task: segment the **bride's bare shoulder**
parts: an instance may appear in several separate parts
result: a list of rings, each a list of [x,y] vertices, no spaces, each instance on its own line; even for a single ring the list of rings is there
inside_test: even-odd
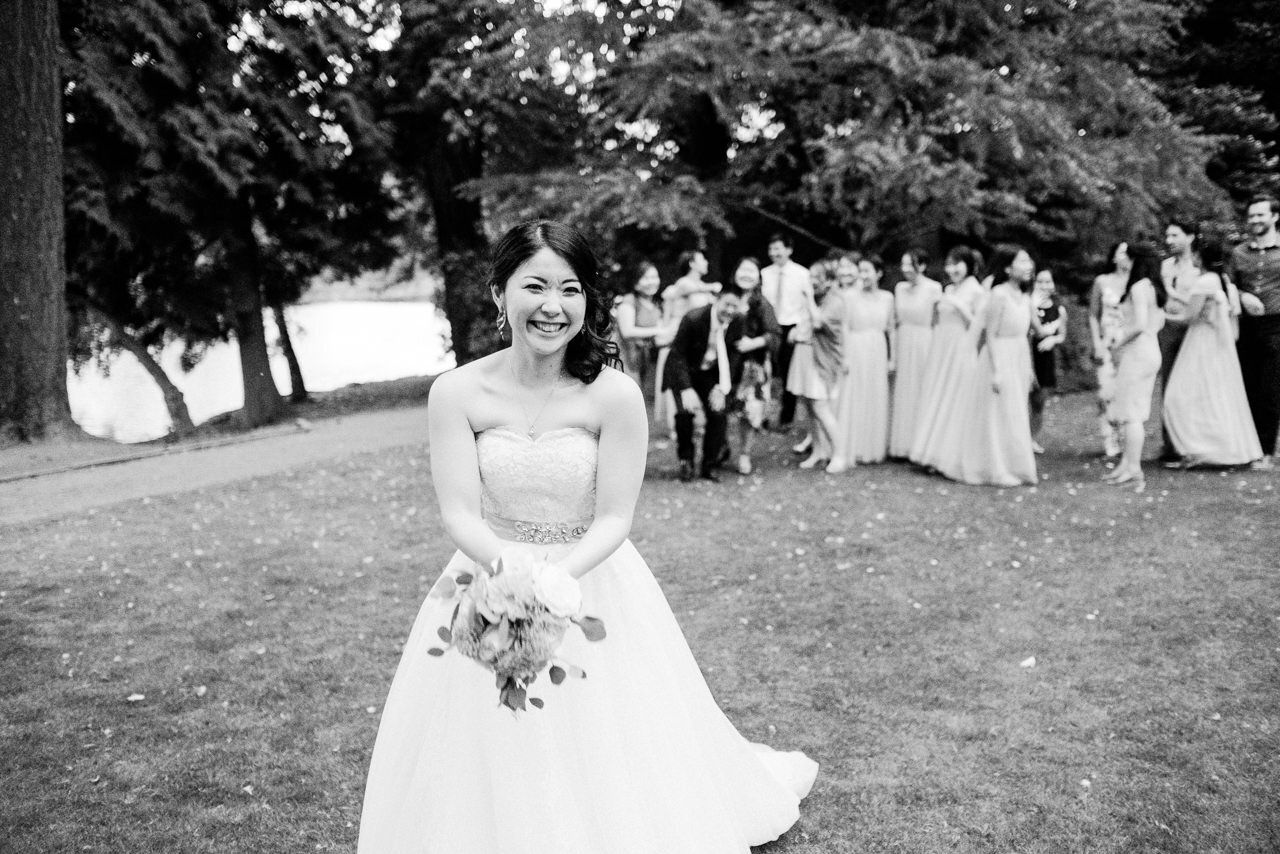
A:
[[[588,387],[594,397],[606,404],[629,402],[634,398],[643,400],[642,394],[638,385],[633,379],[622,371],[606,365]]]
[[[432,383],[429,395],[429,400],[436,398],[442,401],[447,399],[453,401],[466,396],[473,396],[492,387],[501,359],[500,353],[494,353],[447,371],[437,376]]]

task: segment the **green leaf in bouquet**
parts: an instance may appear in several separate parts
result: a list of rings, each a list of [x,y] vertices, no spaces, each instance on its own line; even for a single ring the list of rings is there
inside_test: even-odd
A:
[[[564,681],[566,677],[566,671],[561,667],[557,665],[552,665],[549,672],[549,676],[553,684],[558,685]]]
[[[535,707],[539,709],[544,709],[544,703],[542,699],[538,698],[529,698],[528,702]]]
[[[463,572],[458,574],[455,578],[455,581],[458,586],[466,586],[471,584],[474,579],[472,574]]]
[[[435,657],[439,657],[444,655],[445,650],[437,647],[432,647],[427,650],[428,655]]]
[[[437,634],[440,639],[446,643],[452,643],[452,638],[451,633],[449,629],[443,626],[442,626],[437,629]]]
[[[605,639],[606,635],[605,624],[598,618],[586,616],[574,619],[580,627],[587,640],[593,642],[597,642]]]
[[[527,697],[527,693],[525,689],[517,684],[514,680],[508,680],[506,687],[504,687],[500,695],[500,703],[515,711],[527,710],[526,701]]]

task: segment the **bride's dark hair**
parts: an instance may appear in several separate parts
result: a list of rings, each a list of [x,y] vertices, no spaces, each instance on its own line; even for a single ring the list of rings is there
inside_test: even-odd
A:
[[[620,365],[618,345],[611,338],[611,297],[600,285],[597,259],[585,237],[575,227],[552,220],[530,220],[514,226],[493,245],[488,286],[496,298],[501,295],[508,281],[518,268],[543,248],[549,249],[564,260],[578,277],[586,299],[586,310],[582,331],[569,341],[565,358],[565,370],[572,376],[586,383],[593,382],[606,364],[616,367]]]

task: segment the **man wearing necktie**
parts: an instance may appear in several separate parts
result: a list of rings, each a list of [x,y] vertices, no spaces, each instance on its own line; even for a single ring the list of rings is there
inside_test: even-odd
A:
[[[741,315],[743,302],[741,290],[734,284],[726,283],[713,304],[692,310],[681,319],[664,368],[663,388],[672,390],[676,403],[675,427],[681,480],[692,480],[694,468],[694,410],[701,407],[706,417],[700,476],[708,480],[718,480],[714,470],[725,451],[726,403],[732,391],[730,354],[725,340],[731,335],[730,327]]]
[[[789,334],[796,324],[808,316],[808,306],[812,298],[812,285],[808,269],[791,260],[792,244],[786,235],[780,233],[772,236],[768,245],[768,255],[772,263],[761,271],[761,293],[772,306],[779,326],[779,345],[775,356],[774,377],[781,382],[783,389],[778,423],[781,428],[789,427],[794,418],[796,400],[794,395],[784,389],[794,346]]]

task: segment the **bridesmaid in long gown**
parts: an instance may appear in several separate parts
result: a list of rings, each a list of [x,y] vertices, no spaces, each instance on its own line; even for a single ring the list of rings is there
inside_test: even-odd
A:
[[[918,423],[930,347],[933,335],[933,321],[936,304],[942,295],[942,284],[924,275],[926,260],[923,251],[913,250],[903,255],[901,264],[904,279],[895,286],[895,358],[888,453],[890,457],[903,458],[909,455]]]
[[[1033,379],[1033,370],[1028,340],[1033,310],[1029,290],[1036,269],[1029,254],[1018,246],[998,246],[991,261],[996,280],[979,321],[986,338],[979,355],[970,398],[972,407],[963,427],[962,453],[939,472],[958,481],[978,485],[1012,486],[1037,483],[1028,401]]]
[[[888,445],[889,397],[889,377],[893,363],[891,328],[893,324],[893,295],[879,287],[883,272],[883,262],[875,255],[865,257],[859,263],[859,285],[845,292],[844,362],[846,370],[837,393],[836,416],[837,424],[834,453],[827,472],[838,473],[854,464],[882,462],[886,457]]]
[[[916,430],[908,458],[921,466],[934,469],[951,468],[957,463],[961,448],[961,434],[970,408],[970,392],[977,369],[977,334],[980,328],[973,322],[981,310],[987,295],[977,277],[982,274],[981,259],[977,252],[966,246],[957,246],[948,253],[944,269],[950,281],[943,295],[936,304],[934,334],[926,367]]]
[[[1187,306],[1188,329],[1168,382],[1163,405],[1164,420],[1169,436],[1181,458],[1181,467],[1188,468],[1200,465],[1244,465],[1262,457],[1262,448],[1249,409],[1236,346],[1240,308],[1238,292],[1223,273],[1224,254],[1220,242],[1208,241],[1201,246],[1202,274],[1191,289]]]
[[[598,281],[596,258],[580,232],[560,223],[544,221],[519,224],[495,244],[490,289],[511,336],[511,346],[441,375],[433,387],[427,414],[432,476],[446,531],[458,548],[418,613],[384,707],[367,779],[358,844],[360,854],[743,854],[785,832],[798,818],[799,802],[813,782],[818,766],[801,753],[782,753],[748,742],[717,707],[658,583],[628,536],[645,468],[647,425],[641,393],[627,376],[609,366],[609,300]],[[589,675],[555,686],[544,672],[529,692],[546,705],[516,713],[499,705],[493,672],[452,648],[440,654],[437,629],[449,625],[458,602],[458,575],[489,572],[497,557],[517,555],[551,563],[561,593],[579,588],[583,613],[603,619],[609,635],[595,644],[570,626],[559,654]]]
[[[658,376],[656,372],[657,348],[654,341],[670,331],[662,325],[662,307],[656,296],[660,287],[658,268],[646,260],[641,263],[632,292],[622,297],[615,305],[615,323],[623,369],[641,388],[647,407],[652,411],[659,389]]]
[[[1159,270],[1158,256],[1150,246],[1134,245],[1129,248],[1133,263],[1121,301],[1122,329],[1119,339],[1112,345],[1112,357],[1116,367],[1114,398],[1111,405],[1112,418],[1120,424],[1122,439],[1121,458],[1115,469],[1103,476],[1103,480],[1118,484],[1134,482],[1138,492],[1144,489],[1144,477],[1141,464],[1146,422],[1152,410],[1152,398],[1161,363],[1157,334],[1164,324],[1165,292]]]

